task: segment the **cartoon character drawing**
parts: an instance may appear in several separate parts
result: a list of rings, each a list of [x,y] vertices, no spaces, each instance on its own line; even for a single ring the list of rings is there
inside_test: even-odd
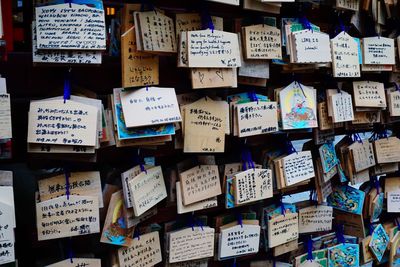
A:
[[[280,106],[282,113],[282,123],[284,129],[297,129],[308,128],[317,126],[316,107],[316,95],[313,89],[307,87],[296,82],[294,82],[280,92]]]
[[[309,123],[307,122],[316,119],[316,117],[313,110],[307,106],[307,101],[302,93],[296,92],[295,93],[293,99],[293,104],[292,108],[290,112],[286,114],[287,123],[292,125],[297,128],[298,127],[306,127],[304,126]]]

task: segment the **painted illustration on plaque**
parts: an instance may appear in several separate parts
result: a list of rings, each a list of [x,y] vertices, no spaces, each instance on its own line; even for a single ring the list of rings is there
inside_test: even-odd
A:
[[[366,194],[362,191],[346,185],[341,185],[333,187],[332,192],[327,198],[328,205],[334,208],[348,212],[356,214],[362,214],[363,206],[365,195]]]
[[[282,115],[282,126],[284,130],[296,129],[313,128],[318,126],[317,122],[316,109],[316,90],[308,87],[297,82],[293,82],[288,86],[281,90],[279,96]]]

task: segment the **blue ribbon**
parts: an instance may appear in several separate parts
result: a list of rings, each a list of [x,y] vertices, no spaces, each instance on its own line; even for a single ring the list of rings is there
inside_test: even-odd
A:
[[[382,131],[380,139],[381,138],[388,138],[388,134],[386,129]]]
[[[357,142],[359,143],[363,143],[363,142],[359,134],[357,133],[353,133],[355,134],[351,134],[349,137],[349,139],[350,137],[353,143]]]
[[[400,224],[398,218],[395,218],[395,222],[397,226],[398,230],[400,230]]]
[[[70,196],[70,184],[69,180],[70,176],[70,173],[67,168],[64,168],[64,171],[66,183],[66,192],[67,200],[69,200]]]
[[[335,27],[337,28],[335,30],[335,35],[339,34],[341,32],[347,32],[349,28],[350,27],[345,26],[340,16],[338,18],[339,25]]]
[[[258,105],[259,100],[257,96],[257,95],[254,90],[250,92],[248,92],[248,97],[249,97],[251,102],[256,102],[256,100]]]
[[[300,21],[304,28],[305,28],[309,30],[313,31],[312,25],[311,24],[305,16],[301,18],[300,17]]]
[[[384,130],[374,130],[373,133],[369,139],[370,141],[374,141],[385,138],[388,138],[388,134],[386,129],[382,129]]]
[[[243,221],[241,213],[238,213],[237,216],[238,223],[241,227],[242,229],[243,227]]]
[[[374,231],[374,227],[372,223],[369,223],[369,234],[372,235]]]
[[[273,267],[276,267],[276,262],[274,258],[273,261]]]
[[[249,165],[252,169],[255,169],[255,165],[253,160],[252,159],[251,153],[249,149],[247,152],[247,161]]]
[[[345,225],[341,224],[337,226],[336,236],[337,236],[338,243],[345,243],[344,232],[344,226]]]
[[[147,175],[147,170],[145,168],[143,164],[139,164],[140,166],[141,172],[145,172]]]
[[[318,205],[318,201],[316,196],[316,192],[313,188],[311,191],[310,189],[310,202],[315,202],[315,206],[317,207]]]
[[[297,153],[297,152],[292,143],[289,139],[287,139],[286,144],[286,150],[288,155],[295,153]]]
[[[189,224],[192,229],[193,232],[194,230],[195,222],[194,213],[193,211],[191,215],[189,218]]]
[[[247,166],[245,153],[243,150],[241,154],[242,164],[242,171],[246,171],[247,170]]]
[[[204,231],[203,224],[203,223],[199,218],[196,222],[197,226],[199,226],[200,227],[202,231]]]
[[[200,9],[202,9],[201,15],[202,27],[203,30],[208,29],[210,29],[214,34],[214,30],[215,28],[212,19],[208,11],[208,8],[205,6],[204,6]]]
[[[72,1],[74,0],[64,0],[64,3],[68,3],[69,4],[69,8],[72,8]]]
[[[338,16],[340,30],[344,32],[346,32],[346,27],[345,27],[343,22],[341,18],[339,17]]]
[[[137,240],[140,240],[140,233],[138,225],[136,225],[134,231],[134,236],[133,237],[134,239],[137,238]]]
[[[396,89],[396,91],[400,91],[400,88],[396,82],[393,82],[394,85]]]
[[[69,100],[71,95],[71,91],[70,78],[70,74],[71,70],[70,69],[66,75],[64,82],[64,93],[63,95],[64,103],[66,103],[66,100]]]
[[[69,243],[68,256],[70,260],[71,265],[73,262],[73,258],[74,256],[72,248],[72,237],[69,238]]]
[[[233,262],[232,267],[236,267],[237,266],[236,261],[236,256],[233,260]]]
[[[312,260],[314,259],[312,251],[313,249],[313,242],[311,237],[309,235],[307,242],[307,260],[313,261]]]
[[[144,161],[145,160],[141,159],[140,154],[140,148],[137,149],[137,154],[134,159],[135,165],[138,164],[140,168],[141,172],[145,172],[147,175],[147,171],[144,166]]]
[[[251,168],[255,169],[255,165],[252,159],[250,150],[247,148],[243,148],[241,153],[242,163],[242,171],[246,171],[247,169]]]
[[[378,180],[376,176],[373,176],[371,177],[373,185],[376,189],[377,190],[377,194],[381,193],[380,192],[380,185]]]
[[[279,201],[280,208],[281,210],[281,214],[285,216],[285,208],[284,204],[282,200],[283,198],[282,194],[280,194]]]

